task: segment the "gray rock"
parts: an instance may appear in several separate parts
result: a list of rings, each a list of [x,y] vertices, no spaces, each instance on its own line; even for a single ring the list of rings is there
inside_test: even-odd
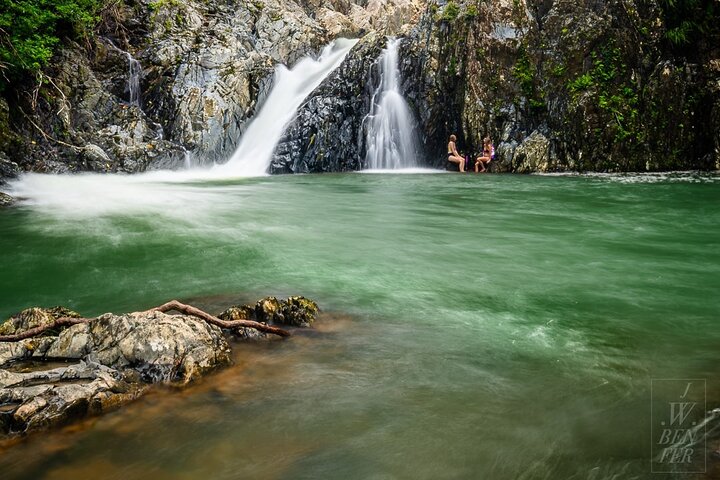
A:
[[[0,406],[4,406],[0,414],[0,434],[20,434],[65,423],[85,415],[102,413],[135,399],[144,392],[148,383],[177,381],[187,383],[196,379],[209,370],[230,363],[230,349],[220,329],[194,317],[153,312],[122,315],[106,314],[90,323],[78,324],[64,330],[56,337],[45,337],[10,343],[0,343]],[[52,321],[52,316],[46,309],[27,309],[3,325],[7,331],[19,332]],[[31,358],[36,362],[55,359],[76,359],[79,363],[60,368],[44,369],[35,366],[27,371],[16,367]]]
[[[17,178],[20,173],[20,169],[17,163],[10,161],[7,156],[4,152],[0,151],[0,186],[8,179],[12,179]]]
[[[6,207],[11,205],[15,203],[15,199],[11,196],[2,192],[0,192],[0,207]]]
[[[550,142],[541,132],[535,131],[528,137],[515,149],[512,161],[513,171],[520,173],[545,172],[550,171],[549,156],[549,152]]]
[[[144,380],[149,382],[174,381],[190,382],[209,370],[230,363],[230,349],[220,329],[194,317],[162,314],[158,311],[147,314],[138,313],[119,316],[106,314],[87,324],[75,325],[63,331],[47,352],[48,357],[87,359],[112,368],[127,368],[131,366],[140,372]]]
[[[89,414],[97,414],[112,410],[139,397],[147,388],[140,384],[130,384],[125,381],[121,372],[95,363],[82,361],[75,365],[48,370],[25,373],[15,373],[0,369],[0,405],[5,405],[9,407],[0,418],[0,434],[22,434],[41,429],[64,424]]]

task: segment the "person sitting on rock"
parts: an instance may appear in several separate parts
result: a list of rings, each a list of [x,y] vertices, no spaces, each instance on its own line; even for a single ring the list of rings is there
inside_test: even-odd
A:
[[[486,171],[486,167],[492,160],[494,156],[494,147],[489,137],[485,137],[483,144],[483,151],[482,155],[477,158],[475,164],[475,171],[476,173],[480,172],[481,173]],[[481,168],[481,170],[478,169]]]
[[[461,173],[465,173],[465,159],[457,152],[456,143],[456,137],[453,133],[449,138],[449,142],[447,147],[448,155],[448,161],[453,163],[457,163]]]

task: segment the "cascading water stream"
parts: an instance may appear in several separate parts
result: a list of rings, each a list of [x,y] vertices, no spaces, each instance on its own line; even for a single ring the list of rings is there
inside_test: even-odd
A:
[[[141,90],[140,83],[142,72],[142,68],[138,60],[133,57],[128,51],[123,50],[116,45],[108,38],[102,37],[112,48],[125,56],[128,62],[128,78],[126,88],[128,92],[128,103],[141,109]]]
[[[324,79],[341,64],[358,40],[338,39],[326,47],[317,59],[307,57],[299,61],[291,70],[280,64],[276,70],[272,89],[257,115],[251,121],[236,150],[227,163],[215,166],[212,172],[227,177],[259,176],[266,174],[272,158],[272,154],[286,127],[296,114],[297,110],[310,93],[317,88]]]
[[[142,69],[140,64],[129,52],[125,52],[128,60],[128,84],[127,86],[129,94],[129,101],[130,105],[141,108],[141,95],[140,80]]]
[[[378,62],[381,80],[373,96],[370,114],[366,118],[367,125],[366,136],[366,168],[373,170],[400,169],[416,167],[419,154],[419,150],[414,118],[400,90],[399,53],[400,39],[390,38],[386,48],[382,53]]]

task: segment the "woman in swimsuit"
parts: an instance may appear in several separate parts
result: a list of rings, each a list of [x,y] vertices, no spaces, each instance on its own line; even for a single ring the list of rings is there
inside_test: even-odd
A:
[[[465,160],[457,151],[455,141],[456,143],[456,136],[451,134],[447,148],[448,154],[448,161],[458,164],[460,173],[465,173]]]
[[[485,137],[483,144],[483,152],[481,156],[476,159],[475,166],[475,173],[481,172],[481,173],[486,171],[486,165],[491,162],[494,151],[490,137]],[[480,167],[483,170],[479,170]]]

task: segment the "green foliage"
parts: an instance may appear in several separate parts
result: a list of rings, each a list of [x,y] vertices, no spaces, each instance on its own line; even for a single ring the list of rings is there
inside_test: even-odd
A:
[[[564,77],[567,71],[567,67],[565,65],[561,64],[557,64],[552,68],[551,72],[553,76],[558,77]]]
[[[524,47],[520,47],[518,54],[518,59],[513,69],[513,76],[517,79],[523,93],[527,97],[531,97],[533,92],[534,78],[534,71],[531,66],[529,57],[527,51]]]
[[[567,88],[570,93],[576,95],[584,91],[592,91],[597,99],[597,107],[613,116],[614,122],[614,136],[616,141],[622,141],[628,139],[640,140],[641,134],[639,130],[639,113],[638,109],[639,99],[637,92],[626,80],[627,67],[622,61],[622,52],[618,47],[611,45],[606,45],[591,53],[592,65],[591,69],[568,82]]]
[[[593,79],[590,73],[586,73],[579,76],[575,79],[568,82],[568,90],[572,93],[576,93],[582,91],[588,90],[594,84]]]
[[[457,63],[455,58],[451,56],[447,69],[447,73],[448,71],[449,76],[453,77],[457,75]]]
[[[457,3],[451,0],[447,4],[444,9],[441,18],[441,20],[448,22],[452,22],[456,20],[460,13],[460,9]]]
[[[523,94],[527,99],[532,110],[541,110],[545,108],[546,104],[543,98],[543,93],[536,88],[536,72],[535,67],[531,64],[529,56],[525,46],[521,46],[518,52],[518,58],[512,72],[513,75],[517,81]]]
[[[472,20],[478,17],[479,13],[477,7],[474,5],[469,5],[466,9],[464,13],[464,18],[467,20]]]
[[[720,19],[720,3],[716,0],[661,0],[660,4],[666,27],[665,36],[672,46],[679,47],[687,46],[697,41],[702,35],[718,34]]]
[[[0,63],[2,67],[3,78],[0,78],[0,91],[6,86],[5,82],[18,79],[27,74],[33,74],[40,70],[50,59],[58,43],[64,38],[82,38],[89,35],[97,21],[97,15],[104,0],[0,0]]]

